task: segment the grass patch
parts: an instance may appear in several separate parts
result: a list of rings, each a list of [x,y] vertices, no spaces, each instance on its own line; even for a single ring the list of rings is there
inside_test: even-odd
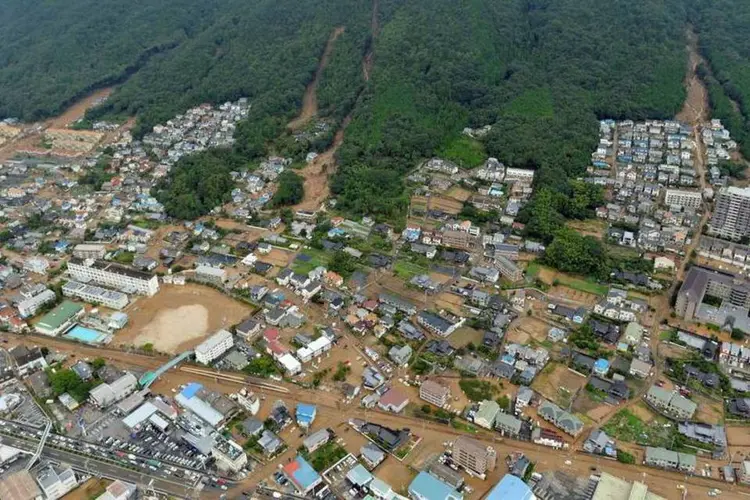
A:
[[[526,268],[526,274],[532,278],[536,278],[540,271],[541,271],[542,267],[537,261],[533,261],[529,262]]]
[[[554,110],[552,98],[549,88],[545,87],[529,89],[514,99],[506,106],[504,114],[509,115],[511,114],[525,117],[538,118],[552,118],[554,115]]]
[[[347,451],[334,441],[330,441],[307,456],[303,455],[317,472],[321,472],[327,469],[347,455]]]
[[[593,281],[573,277],[562,273],[558,273],[555,278],[555,281],[560,284],[568,287],[577,291],[588,293],[600,296],[605,296],[610,288],[606,285],[600,284]]]
[[[477,428],[470,424],[455,419],[450,422],[453,428],[461,431],[474,434],[478,432]]]
[[[311,248],[307,248],[300,252],[299,255],[305,255],[311,258],[307,261],[299,260],[295,259],[291,266],[293,271],[300,274],[306,274],[319,266],[327,267],[329,261],[332,256],[321,250]]]
[[[498,390],[497,386],[494,385],[489,382],[471,378],[460,380],[459,385],[461,389],[471,401],[480,401],[493,399]]]
[[[430,270],[418,264],[411,262],[403,260],[397,260],[393,267],[394,273],[400,278],[405,280],[409,280],[415,276],[428,273]]]
[[[480,142],[470,137],[463,135],[452,139],[442,148],[438,151],[437,156],[452,161],[462,168],[472,168],[481,164],[487,157],[484,145]]]
[[[638,444],[644,446],[650,446],[670,448],[673,444],[672,435],[672,427],[664,427],[664,422],[657,418],[650,423],[646,423],[637,416],[628,410],[621,410],[615,414],[613,418],[601,429],[615,439]]]

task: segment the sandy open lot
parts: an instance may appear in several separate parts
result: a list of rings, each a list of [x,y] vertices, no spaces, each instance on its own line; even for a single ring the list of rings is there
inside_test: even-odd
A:
[[[574,230],[584,236],[593,236],[597,238],[602,239],[605,233],[607,225],[605,221],[597,219],[590,219],[582,221],[576,220],[568,221],[566,226]]]
[[[548,295],[553,298],[558,298],[585,305],[592,306],[597,303],[601,298],[596,295],[592,294],[572,289],[572,288],[562,285],[550,287]]]
[[[128,326],[120,333],[116,335],[114,342],[118,344],[140,346],[147,343],[153,344],[154,349],[162,352],[175,353],[193,347],[209,334],[221,328],[228,328],[238,323],[252,312],[251,308],[211,288],[193,284],[182,286],[163,286],[156,296],[149,298],[140,298],[126,310],[130,318]]]
[[[109,480],[92,478],[87,481],[71,492],[62,497],[65,500],[87,500],[91,498],[95,498],[99,495],[103,493],[107,486],[113,482]]]
[[[544,341],[550,328],[548,324],[536,318],[526,316],[522,316],[516,321],[514,321],[507,334],[507,338],[509,342],[514,342],[524,344],[533,339],[538,342]]]
[[[587,379],[573,372],[563,365],[553,363],[546,368],[532,383],[532,388],[547,398],[553,401],[560,401],[561,404],[568,402],[573,395],[585,385]],[[553,366],[550,370],[549,366]]]
[[[472,342],[476,346],[481,345],[484,334],[483,332],[467,326],[463,326],[455,331],[453,334],[448,337],[449,343],[456,348],[463,347]]]
[[[452,186],[445,194],[446,196],[462,202],[464,202],[472,196],[472,192],[463,188],[459,186]]]
[[[459,296],[449,292],[442,292],[436,296],[435,303],[436,308],[442,309],[446,309],[453,312],[457,314],[461,314],[462,310],[462,306],[464,302],[463,298]]]
[[[699,405],[695,415],[695,420],[711,424],[720,424],[723,420],[723,403],[715,401],[709,398],[702,396],[699,394],[694,394],[691,399]]]
[[[744,426],[727,426],[726,429],[728,444],[731,446],[750,446],[750,427]]]
[[[278,267],[284,267],[288,266],[293,259],[295,254],[289,251],[283,250],[276,248],[272,248],[271,252],[266,255],[258,255],[259,259],[263,261],[271,264]]]

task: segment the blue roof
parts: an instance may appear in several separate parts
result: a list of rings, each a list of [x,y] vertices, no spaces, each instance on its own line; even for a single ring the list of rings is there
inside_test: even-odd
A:
[[[599,358],[594,364],[594,368],[600,370],[604,370],[609,368],[609,361],[603,358]]]
[[[309,488],[320,479],[319,475],[312,467],[302,456],[298,455],[293,462],[289,463],[283,468],[286,474],[292,478],[295,483],[306,493]]]
[[[316,415],[316,406],[314,405],[301,403],[296,406],[296,417],[298,422],[305,423],[311,423],[314,419]]]
[[[346,478],[351,482],[359,486],[364,486],[370,483],[373,479],[373,475],[361,464],[358,464],[348,472]]]
[[[485,500],[506,500],[510,499],[517,500],[530,500],[533,496],[531,489],[519,478],[510,474],[506,474],[501,480],[490,492],[485,498]]]
[[[426,472],[420,472],[409,486],[409,493],[416,497],[428,500],[463,500],[463,494],[455,490],[450,486]],[[509,498],[516,498],[514,497],[506,497]]]
[[[195,396],[195,394],[201,390],[203,386],[199,383],[189,383],[182,391],[181,393],[185,398],[189,399]]]

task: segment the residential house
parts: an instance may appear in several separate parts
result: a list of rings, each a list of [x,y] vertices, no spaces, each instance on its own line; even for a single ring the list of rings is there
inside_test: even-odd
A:
[[[688,420],[693,416],[697,408],[697,404],[681,395],[675,391],[669,391],[655,385],[648,390],[645,396],[646,401],[653,407],[666,415],[679,420]]]
[[[500,408],[497,402],[490,400],[487,400],[480,402],[479,407],[475,414],[473,420],[476,425],[488,429],[493,429],[495,425],[495,420],[500,410]]]

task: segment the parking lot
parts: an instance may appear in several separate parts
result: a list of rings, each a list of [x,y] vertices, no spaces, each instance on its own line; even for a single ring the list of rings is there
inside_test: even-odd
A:
[[[28,392],[23,385],[13,379],[3,384],[1,394],[5,395],[18,397],[21,401],[12,408],[10,412],[3,417],[11,420],[40,429],[46,425],[48,418],[33,398]]]
[[[47,446],[51,446],[72,451],[79,454],[84,454],[93,458],[117,463],[122,466],[134,469],[140,468],[145,473],[166,479],[172,479],[177,478],[191,485],[196,484],[203,478],[203,474],[185,467],[177,467],[167,464],[155,459],[145,458],[151,456],[155,456],[154,452],[142,446],[126,443],[110,437],[103,440],[101,444],[86,442],[66,436],[55,434],[50,434],[47,440]],[[43,432],[24,425],[6,421],[0,421],[0,427],[4,433],[30,440],[39,440]]]
[[[333,493],[339,498],[343,498],[347,500],[353,500],[359,497],[356,490],[352,492],[351,484],[346,478],[348,472],[359,463],[352,454],[349,454],[323,473],[323,477],[327,480]]]
[[[207,458],[185,443],[176,441],[170,434],[163,432],[150,423],[146,422],[138,432],[132,432],[127,429],[120,418],[113,413],[109,413],[96,424],[93,429],[89,429],[87,433],[87,440],[105,447],[117,453],[136,454],[144,456],[150,459],[200,471],[204,470]],[[148,469],[154,466],[149,464]]]

